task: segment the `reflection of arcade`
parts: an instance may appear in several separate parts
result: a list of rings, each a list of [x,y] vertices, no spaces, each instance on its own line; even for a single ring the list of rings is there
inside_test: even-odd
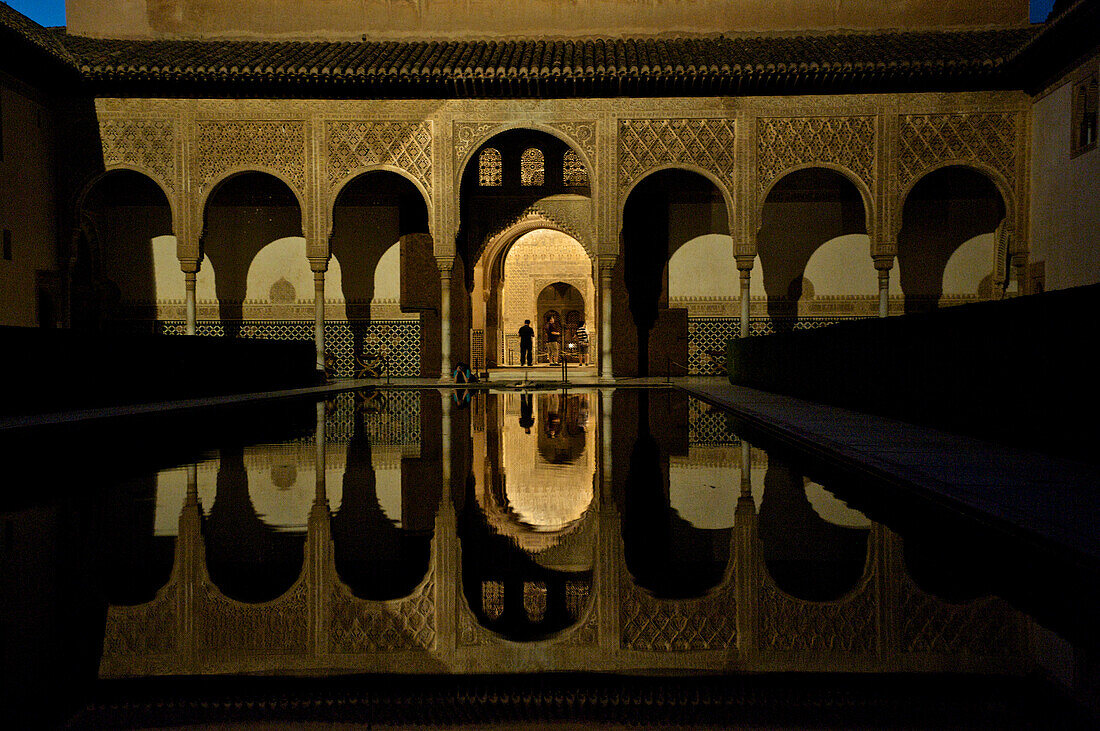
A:
[[[399,525],[384,513],[378,494],[378,478],[373,464],[371,444],[365,433],[363,421],[364,409],[357,408],[353,435],[348,446],[340,508],[331,521],[335,567],[338,576],[359,598],[379,600],[395,599],[409,595],[429,570],[434,516],[439,497],[428,482],[416,488],[401,481],[401,521]]]
[[[242,452],[235,449],[222,451],[217,479],[217,492],[203,529],[209,575],[211,579],[225,595],[245,602],[268,601],[280,596],[291,587],[301,572],[305,539],[304,524],[299,531],[280,531],[265,523],[257,513],[249,494],[249,477]]]
[[[670,506],[669,459],[670,448],[677,449],[676,439],[658,438],[651,429],[651,421],[666,426],[671,422],[670,415],[680,410],[663,398],[651,404],[650,393],[641,390],[637,400],[637,434],[630,452],[625,484],[620,493],[623,507],[623,537],[626,565],[637,583],[662,598],[700,596],[723,581],[730,555],[731,528],[699,529],[686,520]]]
[[[498,436],[485,442],[485,470],[475,470],[474,488],[467,494],[459,530],[463,547],[463,584],[467,601],[484,626],[511,640],[531,640],[545,637],[575,624],[583,612],[590,595],[595,546],[595,516],[593,510],[594,443],[588,433],[588,394],[489,395],[487,432]],[[540,426],[535,439],[530,433],[536,407]]]

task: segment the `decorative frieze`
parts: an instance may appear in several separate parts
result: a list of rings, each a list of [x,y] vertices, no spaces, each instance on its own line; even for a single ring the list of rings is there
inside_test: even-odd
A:
[[[175,191],[177,171],[175,149],[175,125],[172,119],[107,119],[100,122],[100,129],[104,163],[108,167],[119,165],[129,166],[154,174],[168,189],[169,194]]]
[[[620,192],[624,190],[650,170],[661,166],[687,163],[711,172],[732,188],[735,175],[735,121],[731,119],[690,119],[620,119],[618,131],[618,171]]]
[[[270,170],[281,174],[296,191],[303,194],[306,188],[305,137],[305,123],[299,120],[261,121],[240,120],[200,121],[195,125],[192,174],[204,193],[212,179],[227,171],[241,169]]]
[[[804,117],[760,118],[758,122],[757,149],[757,178],[758,192],[762,195],[774,181],[793,168],[811,163],[826,163],[840,166],[850,171],[860,178],[869,189],[874,189],[876,153],[875,117],[871,116],[843,116],[839,117]]]
[[[333,188],[356,170],[378,165],[390,165],[406,171],[430,193],[432,186],[432,122],[364,121],[330,121],[326,123],[325,142],[328,154],[328,185]]]
[[[938,164],[945,162],[972,162],[981,163],[999,172],[1015,192],[1016,185],[1017,145],[1019,114],[1014,112],[1002,113],[924,114],[902,115],[899,123],[897,162],[897,175],[899,190],[907,190],[912,183]]]

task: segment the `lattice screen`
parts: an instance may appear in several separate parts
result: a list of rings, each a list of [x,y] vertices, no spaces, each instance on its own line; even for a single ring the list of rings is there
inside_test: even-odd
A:
[[[418,320],[378,320],[369,322],[325,322],[325,348],[336,356],[336,377],[350,377],[354,375],[354,353],[381,354],[387,358],[389,374],[395,377],[420,376],[420,356],[421,328]],[[240,322],[240,336],[246,338],[281,340],[312,341],[314,323],[307,320],[245,320]],[[196,323],[196,334],[204,336],[225,336],[224,322],[216,320],[201,320]],[[161,321],[160,332],[171,335],[183,334],[185,325],[182,321]]]

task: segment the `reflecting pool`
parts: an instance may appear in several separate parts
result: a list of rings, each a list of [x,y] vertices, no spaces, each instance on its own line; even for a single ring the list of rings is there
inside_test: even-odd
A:
[[[5,618],[7,628],[48,635],[58,621],[72,647],[83,648],[101,682],[157,677],[416,675],[435,678],[472,674],[609,673],[628,678],[673,673],[681,685],[696,679],[846,673],[900,677],[1025,678],[1037,668],[1036,623],[928,547],[929,537],[907,539],[845,502],[837,485],[818,478],[808,463],[752,446],[733,431],[725,414],[677,390],[452,391],[398,389],[339,393],[317,404],[314,429],[279,442],[213,444],[196,460],[111,481],[93,492],[5,514],[8,551],[15,533],[42,557],[4,564],[7,596],[28,592],[27,570],[71,573],[46,588],[83,609],[35,613],[58,596],[27,598]],[[48,673],[49,655],[28,661],[8,637],[5,664],[22,661]],[[60,542],[53,534],[71,529],[80,535]]]

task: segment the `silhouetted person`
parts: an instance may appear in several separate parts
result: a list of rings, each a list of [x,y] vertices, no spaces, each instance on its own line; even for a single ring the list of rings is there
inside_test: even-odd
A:
[[[534,330],[530,326],[530,319],[524,321],[524,325],[520,328],[518,332],[520,340],[520,366],[532,366],[532,357]]]
[[[525,430],[525,433],[529,434],[534,423],[533,414],[533,394],[521,394],[519,425]]]
[[[560,357],[560,350],[561,328],[554,314],[548,314],[545,329],[547,344],[548,356],[548,360],[551,365],[555,365],[559,363]]]

